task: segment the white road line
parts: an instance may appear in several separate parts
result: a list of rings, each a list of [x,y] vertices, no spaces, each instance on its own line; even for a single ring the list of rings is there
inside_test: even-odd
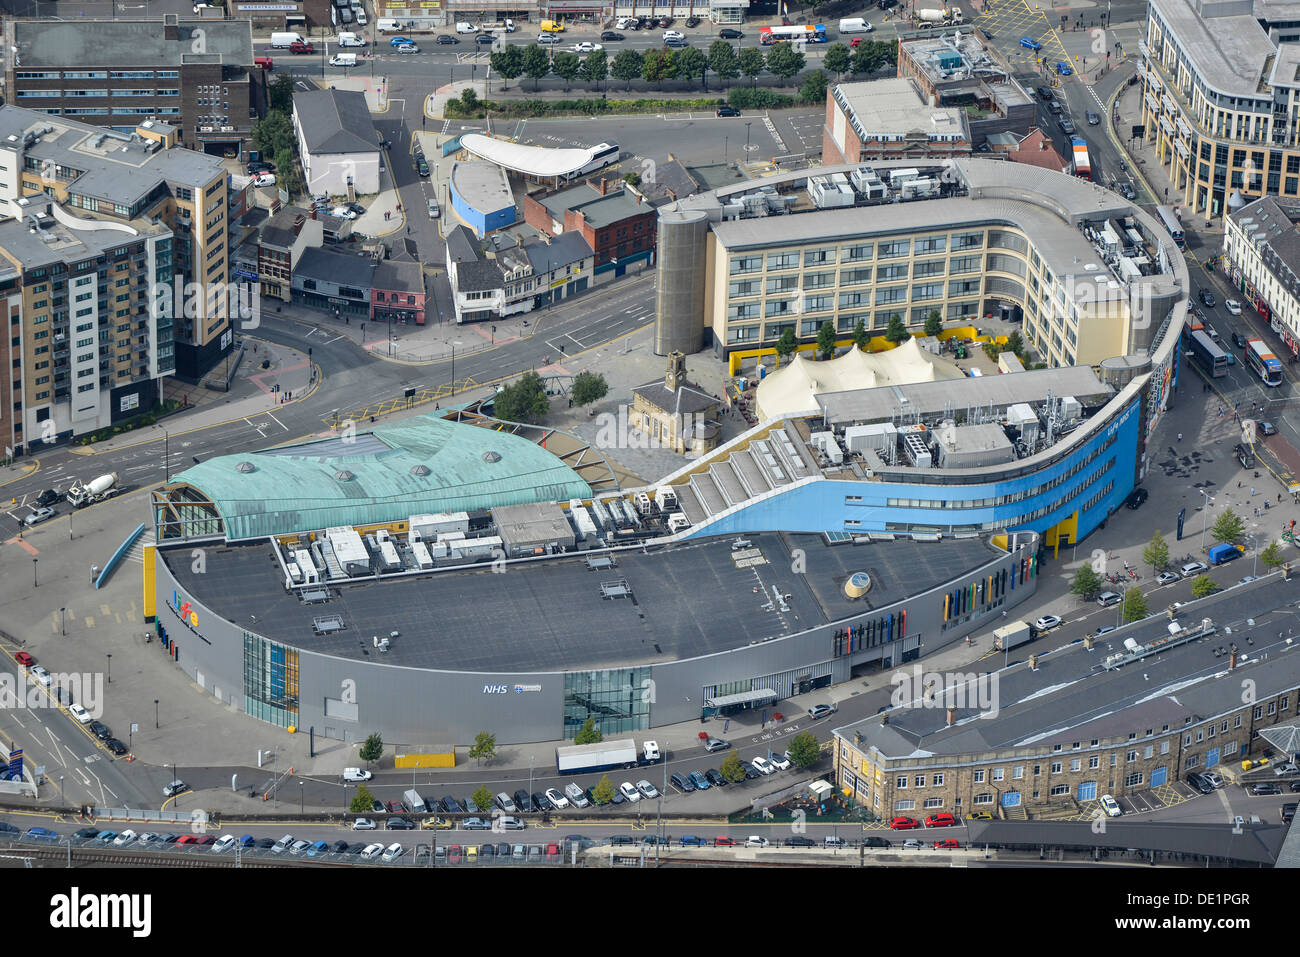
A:
[[[338,341],[343,338],[346,338],[341,334],[323,344],[331,344]]]
[[[286,431],[289,431],[287,427],[272,413],[267,413],[269,417],[279,425]]]
[[[124,471],[128,473],[146,470],[153,468],[153,466],[135,466],[124,469]]]

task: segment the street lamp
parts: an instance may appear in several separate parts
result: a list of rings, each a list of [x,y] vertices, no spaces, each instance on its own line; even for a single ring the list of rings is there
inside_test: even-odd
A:
[[[169,467],[169,432],[164,427],[165,456],[164,454],[165,478],[165,484],[169,482],[170,478]]]
[[[38,558],[33,557],[32,562],[33,560],[34,582],[34,587],[38,587],[37,572],[37,566]]]
[[[157,730],[159,727],[159,720],[158,713],[159,699],[154,699],[155,709],[155,726]]]
[[[65,617],[66,607],[60,607],[61,635],[66,637]]]
[[[301,780],[299,781],[300,789],[300,814],[305,814],[305,807],[304,800],[305,802],[303,787],[305,783]]]
[[[107,683],[111,683],[111,662],[112,654],[107,652],[106,656],[107,664]]]
[[[1203,489],[1197,489],[1202,495],[1204,500],[1203,509],[1203,523],[1201,543],[1201,549],[1204,550],[1205,546],[1206,520],[1208,516],[1208,507],[1212,500],[1211,496]]]
[[[747,121],[745,125],[746,129],[746,139],[745,156],[747,160],[750,149],[750,130],[752,123],[751,121]]]

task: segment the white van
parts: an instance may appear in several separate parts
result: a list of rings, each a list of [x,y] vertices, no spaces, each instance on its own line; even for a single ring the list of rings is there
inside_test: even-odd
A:
[[[862,17],[856,18],[848,18],[839,20],[839,34],[845,34],[871,32],[874,27]]]
[[[478,32],[478,27],[467,22],[457,22],[455,29],[458,34],[470,34]]]
[[[365,47],[366,41],[353,32],[341,32],[338,34],[337,45],[340,47]]]
[[[272,48],[283,49],[287,49],[294,43],[305,43],[304,39],[299,33],[293,32],[274,32],[271,34],[270,45]]]
[[[340,53],[333,56],[329,59],[329,64],[338,67],[353,67],[357,65],[357,57],[355,53]]]
[[[377,32],[396,32],[404,28],[398,20],[391,18],[378,18],[376,25]]]
[[[410,789],[405,792],[403,798],[406,805],[412,813],[425,813],[428,809],[425,800],[420,796],[416,790]]]

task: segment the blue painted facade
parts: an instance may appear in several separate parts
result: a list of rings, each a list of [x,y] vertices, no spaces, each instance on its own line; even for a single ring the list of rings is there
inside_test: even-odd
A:
[[[828,531],[863,532],[960,531],[972,528],[1046,531],[1078,512],[1077,540],[1084,538],[1109,516],[1134,488],[1139,445],[1140,399],[1135,399],[1105,428],[1065,457],[1037,472],[1002,481],[970,485],[818,480],[757,502],[699,528],[699,534],[708,535],[779,530],[815,532]],[[911,501],[936,503],[928,508],[899,504]],[[999,504],[970,505],[966,503],[1011,498]]]
[[[494,210],[480,210],[471,205],[456,189],[454,178],[450,178],[448,186],[450,199],[453,208],[462,221],[472,229],[480,239],[485,237],[489,232],[510,226],[518,221],[517,207],[513,204]]]

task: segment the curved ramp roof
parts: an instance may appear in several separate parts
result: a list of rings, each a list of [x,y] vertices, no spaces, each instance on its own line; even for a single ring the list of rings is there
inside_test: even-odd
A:
[[[563,177],[580,169],[592,161],[598,148],[549,148],[510,143],[483,134],[463,134],[460,141],[465,149],[475,156],[520,174],[538,177]]]
[[[182,483],[203,494],[221,516],[227,541],[310,531],[327,527],[399,521],[413,514],[477,510],[496,506],[591,497],[591,487],[558,457],[527,439],[505,432],[446,421],[435,412],[357,434],[353,440],[335,437],[251,453],[241,453],[212,458],[174,477],[172,487]]]

